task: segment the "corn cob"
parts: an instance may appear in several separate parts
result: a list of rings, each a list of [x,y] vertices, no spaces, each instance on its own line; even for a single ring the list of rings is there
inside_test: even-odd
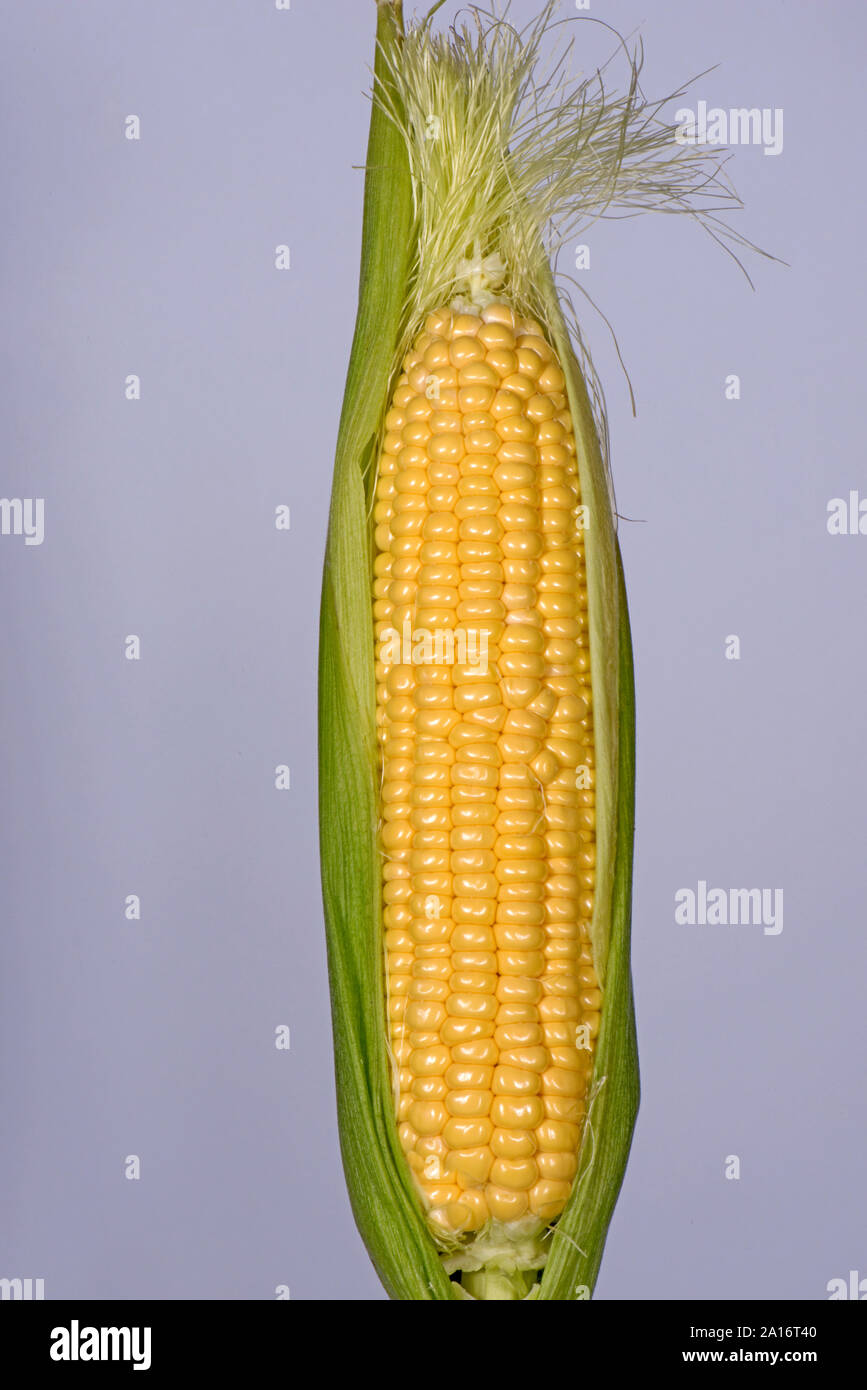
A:
[[[629,957],[633,795],[634,706],[629,628],[607,459],[604,408],[575,323],[570,334],[542,240],[546,219],[615,203],[695,210],[693,195],[708,196],[707,154],[677,144],[640,97],[635,66],[626,98],[592,104],[585,85],[523,126],[517,117],[552,5],[525,40],[501,23],[437,40],[427,19],[405,33],[399,4],[380,0],[367,171],[359,312],[339,435],[323,589],[320,655],[320,821],[341,1141],[352,1209],[388,1293],[400,1299],[574,1299],[590,1296],[628,1153],[639,1098]]]
[[[443,308],[431,315],[407,357],[388,413],[376,493],[374,616],[381,657],[377,669],[377,715],[382,756],[383,907],[391,1049],[399,1070],[398,1133],[432,1223],[448,1232],[477,1232],[490,1221],[543,1227],[562,1212],[575,1174],[601,999],[589,937],[595,877],[595,820],[592,785],[579,787],[576,769],[592,784],[593,740],[583,547],[576,521],[579,488],[565,378],[538,324],[518,321],[507,304],[494,301],[473,315]]]

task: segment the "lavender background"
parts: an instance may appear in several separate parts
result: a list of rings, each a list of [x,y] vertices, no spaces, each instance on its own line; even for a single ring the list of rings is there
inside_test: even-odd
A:
[[[0,1031],[0,1277],[43,1277],[47,1297],[270,1299],[282,1283],[299,1299],[383,1299],[351,1218],[338,1157],[315,825],[315,687],[318,590],[335,434],[355,310],[373,3],[191,1],[39,0],[0,11],[0,155],[6,207],[2,237],[2,495],[46,498],[45,544],[1,537],[2,643]],[[866,1268],[864,1153],[865,538],[827,535],[826,502],[867,485],[864,449],[864,184],[856,165],[867,18],[860,2],[593,0],[591,14],[646,41],[645,90],[656,95],[716,63],[693,91],[711,104],[784,108],[784,153],[738,148],[730,170],[748,208],[736,224],[791,265],[749,260],[757,292],[688,220],[644,219],[595,226],[583,284],[615,325],[639,400],[636,420],[605,324],[582,310],[609,402],[622,537],[636,646],[640,736],[633,956],[644,1098],[634,1148],[597,1288],[598,1298],[825,1298],[827,1280]],[[785,928],[676,926],[674,892],[697,883],[784,888]],[[586,24],[578,36],[588,68],[611,52],[611,36]],[[124,897],[141,894],[142,921],[125,921]],[[124,400],[126,374],[141,375],[142,400]],[[291,245],[292,271],[273,268],[277,244]],[[142,660],[124,659],[126,634],[141,635]],[[291,765],[291,792],[273,788],[278,763]],[[725,400],[724,377],[741,375],[742,400]],[[291,505],[291,532],[274,529],[274,508]],[[723,659],[727,634],[741,636],[742,660]],[[125,1155],[141,1155],[141,1180],[124,1179]],[[727,1154],[741,1156],[741,1181],[724,1180]],[[141,141],[123,138],[128,113],[141,116]],[[274,1049],[277,1025],[291,1026],[291,1052]],[[514,3],[521,22],[539,6]]]

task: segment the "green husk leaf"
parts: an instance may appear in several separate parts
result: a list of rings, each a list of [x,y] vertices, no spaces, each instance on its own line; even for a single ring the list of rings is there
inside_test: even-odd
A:
[[[389,387],[394,345],[401,328],[402,296],[410,243],[411,197],[405,146],[377,104],[373,107],[367,156],[359,308],[338,440],[321,601],[319,688],[320,847],[334,1037],[339,1129],[344,1169],[356,1222],[381,1280],[392,1298],[406,1300],[442,1299],[454,1296],[423,1220],[397,1138],[382,1006],[384,991],[380,904],[380,864],[377,843],[374,641],[370,597],[371,540],[365,480]],[[388,82],[383,60],[399,39],[399,6],[381,5],[378,18],[377,81]]]

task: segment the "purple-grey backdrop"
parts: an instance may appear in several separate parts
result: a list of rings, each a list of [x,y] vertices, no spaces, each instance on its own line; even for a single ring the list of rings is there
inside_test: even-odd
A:
[[[0,1277],[44,1278],[46,1297],[270,1299],[281,1284],[302,1300],[384,1298],[351,1220],[338,1157],[316,841],[315,688],[318,592],[334,440],[355,309],[373,2],[197,3],[44,0],[2,8],[0,142],[6,210],[2,238],[2,494],[45,499],[44,544],[3,535],[2,940],[0,947]],[[867,486],[864,447],[864,183],[855,164],[867,22],[861,2],[593,0],[591,14],[646,41],[645,89],[658,95],[716,63],[693,91],[713,106],[784,108],[784,152],[739,147],[730,168],[748,207],[736,225],[792,265],[749,259],[757,291],[687,219],[641,219],[594,226],[582,283],[614,324],[639,400],[637,420],[604,323],[581,309],[606,388],[637,660],[639,758],[634,967],[644,1095],[635,1144],[598,1284],[599,1298],[825,1298],[829,1279],[867,1270],[864,1181],[864,609],[867,536],[829,536],[826,502]],[[676,924],[673,895],[703,879],[713,886],[784,888],[784,930]],[[613,45],[598,26],[582,26],[579,57],[590,69]],[[291,246],[291,271],[274,269],[275,246]],[[291,766],[291,790],[274,789],[275,766]],[[291,506],[291,531],[274,528],[275,507]],[[141,920],[125,919],[126,895],[141,895]],[[125,400],[125,378],[140,375],[141,400]],[[741,400],[725,400],[724,380],[740,375]],[[124,658],[127,635],[141,637],[141,660]],[[741,637],[741,660],[724,658],[728,635]],[[140,116],[141,139],[124,138],[128,115]],[[280,1024],[291,1027],[290,1051],[274,1047]],[[127,1155],[141,1157],[140,1179],[125,1177]],[[725,1178],[728,1155],[740,1157],[740,1180]],[[539,9],[525,0],[512,11],[522,21]]]

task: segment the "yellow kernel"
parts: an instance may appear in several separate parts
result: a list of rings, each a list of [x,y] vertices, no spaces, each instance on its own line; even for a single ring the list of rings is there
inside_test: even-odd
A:
[[[443,1075],[450,1062],[450,1054],[448,1048],[442,1046],[413,1051],[409,1056],[409,1068],[417,1077],[431,1075]]]
[[[487,1116],[491,1108],[492,1098],[489,1090],[469,1090],[449,1092],[445,1099],[445,1107],[449,1115],[459,1118],[478,1118]],[[410,1122],[414,1122],[411,1114]]]
[[[494,1071],[493,1066],[466,1064],[468,1063],[453,1063],[445,1073],[445,1081],[449,1089],[453,1091],[478,1090],[490,1090]]]
[[[530,1189],[529,1198],[529,1205],[532,1212],[536,1215],[546,1220],[553,1220],[563,1209],[569,1197],[571,1189],[570,1183],[566,1182],[542,1179]]]
[[[490,1117],[497,1128],[533,1130],[541,1123],[544,1113],[542,1101],[538,1096],[521,1097],[497,1096],[493,1101],[490,1110]],[[410,1121],[414,1123],[410,1115]]]
[[[496,1016],[498,1001],[493,994],[460,993],[451,995],[448,999],[445,1006],[447,1013],[454,1018],[492,1019]]]
[[[537,1182],[538,1172],[535,1159],[530,1157],[516,1158],[497,1157],[493,1162],[490,1171],[491,1182],[505,1188],[517,1191],[526,1191]]]
[[[446,1144],[453,1149],[471,1149],[489,1144],[493,1131],[492,1121],[485,1117],[474,1117],[454,1116],[449,1119],[442,1132],[442,1136]]]
[[[550,1153],[538,1154],[537,1161],[539,1178],[554,1181],[564,1181],[568,1183],[573,1179],[577,1170],[577,1157],[571,1153]]]
[[[420,1136],[439,1135],[442,1131],[448,1119],[448,1114],[443,1104],[438,1101],[425,1102],[421,1101],[415,1101],[409,1106],[408,1121]]]
[[[537,1142],[533,1132],[514,1129],[494,1129],[490,1142],[492,1153],[498,1157],[515,1160],[514,1159],[530,1157],[537,1152]]]
[[[493,1218],[505,1223],[516,1221],[526,1214],[529,1206],[528,1195],[524,1192],[489,1184],[485,1189],[485,1195],[490,1213]]]
[[[444,1166],[447,1174],[455,1174],[459,1179],[469,1179],[468,1185],[482,1185],[487,1181],[494,1158],[492,1150],[486,1146],[453,1150],[448,1153]]]

